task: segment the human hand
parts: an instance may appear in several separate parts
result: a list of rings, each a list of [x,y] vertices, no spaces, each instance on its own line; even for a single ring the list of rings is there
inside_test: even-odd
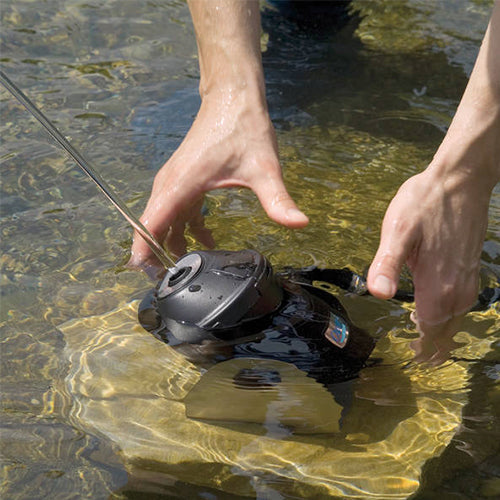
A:
[[[181,256],[186,250],[184,231],[187,225],[195,238],[207,247],[214,247],[214,242],[210,232],[205,227],[201,210],[203,193],[214,189],[238,186],[249,188],[255,192],[269,217],[279,223],[292,228],[304,227],[309,220],[297,207],[285,188],[281,173],[274,130],[268,115],[265,102],[250,91],[226,89],[207,96],[203,100],[197,117],[181,145],[156,175],[151,195],[141,220],[149,230],[161,243],[165,243],[174,255]],[[132,247],[132,256],[128,266],[143,269],[158,265],[156,258],[142,238],[136,234]]]
[[[442,362],[456,345],[452,339],[460,327],[462,317],[477,300],[480,257],[487,225],[489,191],[476,181],[466,176],[441,176],[432,164],[427,170],[411,178],[403,184],[390,204],[383,221],[380,245],[368,274],[368,288],[373,295],[385,299],[392,297],[396,290],[401,268],[406,262],[412,273],[415,289],[416,312],[413,316],[420,334],[420,339],[413,344],[419,361]]]

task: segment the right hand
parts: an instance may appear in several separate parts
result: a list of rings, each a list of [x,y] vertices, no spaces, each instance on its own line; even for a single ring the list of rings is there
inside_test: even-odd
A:
[[[214,242],[209,230],[204,227],[204,219],[201,213],[203,194],[214,189],[239,186],[253,189],[269,217],[280,224],[292,228],[305,227],[309,219],[299,210],[287,191],[283,181],[278,156],[277,144],[274,130],[267,112],[266,104],[245,91],[219,90],[216,96],[210,95],[205,96],[196,119],[181,145],[155,176],[152,192],[141,221],[159,242],[166,245],[175,256],[181,256],[187,248],[184,233],[187,225],[196,240],[209,247],[214,247]],[[158,265],[157,259],[142,238],[135,234],[129,267],[147,269]]]

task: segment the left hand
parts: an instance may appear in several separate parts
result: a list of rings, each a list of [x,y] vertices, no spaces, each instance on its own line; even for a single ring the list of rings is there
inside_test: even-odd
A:
[[[402,266],[406,263],[412,272],[415,289],[416,313],[414,317],[421,336],[415,345],[419,361],[442,362],[455,345],[452,339],[460,327],[461,318],[477,300],[480,256],[487,226],[489,195],[483,192],[476,181],[463,176],[441,176],[431,165],[427,170],[409,179],[403,184],[390,204],[383,221],[380,245],[368,274],[368,288],[373,295],[385,299],[392,297],[396,290]]]
[[[383,222],[380,245],[368,275],[368,287],[371,293],[380,298],[389,298],[394,295],[402,266],[407,263],[412,273],[415,287],[416,314],[415,318],[421,337],[414,345],[419,361],[442,362],[453,347],[453,337],[460,327],[462,317],[477,300],[480,257],[488,220],[488,207],[492,190],[500,178],[500,59],[497,54],[500,41],[500,1],[496,0],[492,16],[466,89],[448,131],[433,160],[427,169],[404,183],[390,204]]]

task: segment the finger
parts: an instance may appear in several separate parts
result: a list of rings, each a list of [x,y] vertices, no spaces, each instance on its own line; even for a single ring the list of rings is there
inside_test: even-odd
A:
[[[413,272],[414,276],[416,311],[416,316],[425,329],[429,329],[434,326],[440,330],[444,329],[443,325],[454,318],[462,316],[467,313],[476,301],[478,296],[479,280],[478,272],[473,270],[465,271],[458,275],[455,270],[452,275],[441,274],[436,271],[436,266],[422,265]],[[435,262],[429,259],[428,262]]]
[[[420,335],[418,339],[412,342],[411,346],[415,353],[414,361],[419,362],[424,362],[435,366],[441,364],[449,358],[452,351],[462,345],[453,340],[454,335],[459,331],[462,323],[463,316],[455,316],[439,324],[432,325],[420,320],[416,314],[412,314],[412,320],[415,322]]]
[[[257,196],[263,208],[271,219],[278,223],[291,228],[301,228],[306,226],[309,221],[308,217],[299,209],[287,191],[282,179],[279,175],[270,175],[258,179],[251,187]]]
[[[136,232],[134,232],[133,242],[131,248],[131,255],[128,266],[132,268],[142,269],[146,265],[150,264],[157,260],[147,242],[143,239],[141,235]],[[166,214],[163,216],[151,217],[146,211],[140,219],[143,224],[149,231],[154,238],[161,244],[163,243],[170,225],[170,214]]]
[[[189,224],[189,231],[195,239],[201,243],[208,248],[215,248],[215,241],[212,234],[211,230],[205,227],[205,218],[200,210],[190,221]]]
[[[140,261],[131,257],[129,261],[126,265],[126,267],[132,270],[139,271],[143,271],[147,276],[153,280],[157,280],[161,278],[165,274],[166,270],[165,266],[161,263],[155,255],[151,253],[149,257],[142,258]]]
[[[174,256],[178,258],[183,255],[186,251],[187,246],[187,242],[184,234],[186,225],[184,221],[176,220],[171,225],[165,240],[167,247]]]
[[[155,176],[152,192],[144,212],[140,220],[161,245],[166,241],[172,226],[175,226],[178,214],[182,214],[185,208],[189,206],[199,196],[198,192],[199,188],[193,181],[188,190],[184,188],[185,180],[172,180],[171,172],[176,172],[180,170],[174,166],[170,159]],[[131,258],[128,266],[143,268],[142,263],[156,260],[154,254],[140,235],[134,233],[134,239],[131,250]],[[175,227],[167,242],[167,247],[177,256],[184,254],[186,245],[184,237],[180,235],[180,227]]]
[[[368,272],[367,283],[368,288],[371,294],[378,298],[385,299],[393,297],[397,290],[401,270],[408,258],[410,254],[416,251],[417,243],[417,239],[415,230],[411,230],[402,220],[391,217],[389,210],[385,218],[382,226],[381,239],[377,252]]]
[[[149,199],[145,210],[140,220],[156,240],[162,245],[175,218],[179,204],[176,199],[175,194],[164,193],[161,187],[158,187],[158,175],[155,181],[155,186]],[[131,249],[131,256],[128,266],[140,269],[144,267],[144,264],[157,260],[147,242],[135,231],[133,242]]]

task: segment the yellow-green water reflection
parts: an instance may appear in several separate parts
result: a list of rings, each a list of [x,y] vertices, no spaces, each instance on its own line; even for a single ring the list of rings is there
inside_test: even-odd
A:
[[[409,344],[416,336],[407,307],[366,298],[349,297],[336,290],[355,322],[379,339],[369,367],[354,381],[352,404],[339,428],[338,409],[320,386],[308,386],[293,370],[289,371],[289,397],[267,392],[263,398],[249,397],[249,422],[242,422],[245,409],[230,412],[226,422],[187,419],[186,410],[197,416],[206,411],[204,400],[189,391],[200,381],[200,370],[137,326],[136,303],[152,285],[143,276],[124,269],[132,234],[88,181],[57,151],[36,124],[2,91],[1,285],[2,493],[7,498],[133,498],[148,491],[190,499],[205,493],[216,498],[330,498],[406,498],[418,489],[423,498],[461,494],[465,498],[496,497],[495,464],[499,444],[498,337],[500,326],[498,310],[470,314],[456,340],[462,344],[442,368],[413,366]],[[491,1],[428,2],[414,1],[352,2],[363,17],[354,37],[345,36],[325,44],[288,46],[284,33],[270,30],[265,56],[271,112],[275,121],[287,186],[312,223],[306,230],[290,232],[267,220],[253,195],[241,189],[210,194],[208,221],[220,248],[257,248],[277,266],[318,264],[364,271],[373,256],[385,207],[403,180],[426,167],[454,111],[484,30]],[[2,9],[2,67],[89,157],[137,214],[145,204],[154,173],[180,141],[198,107],[196,48],[185,3],[174,1],[39,2],[3,0]],[[484,285],[500,274],[500,195],[497,189],[491,202],[489,228],[482,258]],[[335,415],[320,435],[310,407]],[[214,382],[206,391],[222,388]]]
[[[133,469],[160,471],[197,485],[214,487],[240,495],[251,496],[257,490],[264,494],[266,490],[307,498],[322,496],[346,496],[350,498],[407,498],[418,486],[421,465],[427,460],[443,451],[460,425],[462,410],[467,401],[468,374],[466,363],[456,362],[432,369],[406,365],[411,358],[407,339],[400,339],[396,330],[381,342],[372,356],[383,358],[383,365],[365,369],[354,385],[355,398],[340,432],[335,429],[317,429],[315,434],[308,433],[307,424],[314,425],[301,408],[293,408],[294,399],[309,405],[320,404],[324,394],[309,389],[306,402],[291,391],[280,405],[279,400],[263,398],[247,400],[242,412],[247,414],[247,423],[243,425],[230,408],[224,411],[225,397],[217,383],[204,385],[204,396],[193,394],[193,386],[200,380],[200,372],[167,345],[161,345],[137,326],[135,303],[127,307],[104,315],[70,322],[60,327],[67,341],[66,352],[72,364],[60,396],[68,399],[69,418],[79,427],[83,421],[119,445]],[[204,404],[211,400],[223,406],[218,412],[230,422],[222,425],[186,418],[186,409],[196,397],[203,397]],[[300,419],[304,427],[291,434],[276,424],[284,421],[271,410],[280,406],[288,412],[284,425],[289,425],[293,417]],[[484,334],[483,349],[489,351],[499,325],[496,320]],[[251,424],[263,405],[268,413],[263,425]],[[475,341],[464,332],[459,338],[464,342],[464,355]],[[245,404],[243,399],[233,395],[232,404]],[[339,416],[330,408],[333,421]]]

